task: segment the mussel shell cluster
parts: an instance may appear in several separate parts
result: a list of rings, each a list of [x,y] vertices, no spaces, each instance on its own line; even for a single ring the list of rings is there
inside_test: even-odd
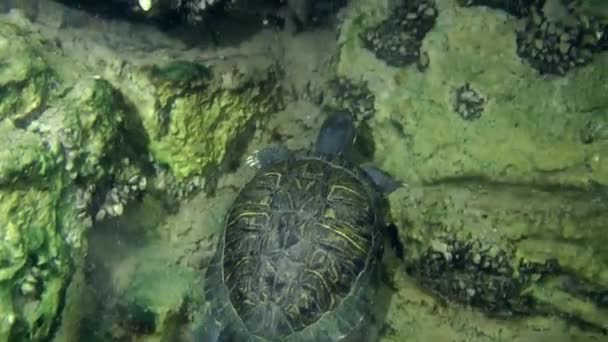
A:
[[[608,41],[607,37],[608,23],[603,22],[599,19],[582,14],[574,14],[575,22],[566,22],[550,20],[540,11],[533,10],[527,18],[525,28],[517,34],[517,51],[519,56],[524,59],[532,66],[542,74],[552,74],[563,75],[569,70],[578,66],[583,66],[591,62],[595,53],[608,49]]]
[[[388,65],[396,67],[401,67],[416,63],[424,66],[428,65],[428,56],[420,51],[422,41],[428,31],[430,31],[434,25],[438,14],[434,1],[423,0],[421,1],[409,1],[396,8],[392,15],[378,25],[370,28],[362,32],[360,36],[363,42],[363,46],[373,52],[377,58],[385,61]],[[427,60],[420,61],[421,57]]]
[[[480,94],[467,83],[455,90],[454,109],[459,115],[463,120],[474,120],[480,118],[482,114],[484,109],[484,105],[486,101]]]

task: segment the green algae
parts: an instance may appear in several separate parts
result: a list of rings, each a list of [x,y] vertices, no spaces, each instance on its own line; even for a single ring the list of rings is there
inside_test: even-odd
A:
[[[0,218],[7,228],[0,243],[0,318],[0,340],[47,340],[55,333],[63,308],[65,293],[76,267],[81,267],[88,248],[85,234],[91,226],[88,203],[79,202],[82,191],[91,191],[113,179],[117,175],[126,156],[168,166],[179,180],[205,173],[223,162],[231,146],[240,139],[239,133],[259,117],[282,106],[276,74],[271,69],[245,75],[234,70],[224,71],[193,62],[174,62],[159,66],[133,67],[133,79],[117,81],[115,74],[107,74],[109,81],[98,75],[82,77],[83,68],[67,67],[72,61],[60,54],[46,53],[40,36],[25,29],[28,24],[24,21],[18,27],[3,23],[0,29],[0,43],[10,47],[0,68],[0,140],[5,142],[0,149]],[[49,96],[52,86],[62,90]],[[73,331],[62,331],[67,336],[77,336]],[[66,326],[78,326],[73,322],[65,322]],[[157,334],[164,334],[160,326]]]
[[[91,182],[98,181],[106,175],[109,162],[117,157],[122,136],[125,111],[125,106],[121,94],[108,82],[101,79],[90,79],[76,83],[60,101],[40,115],[34,123],[34,129],[40,131],[56,149],[65,151],[65,169],[74,178],[79,177]],[[102,165],[105,158],[106,165]]]
[[[144,128],[151,139],[149,148],[151,153],[158,162],[169,166],[179,182],[195,175],[202,175],[211,168],[220,164],[224,159],[231,144],[242,130],[255,118],[269,112],[278,110],[282,105],[274,74],[270,73],[261,77],[251,77],[231,72],[215,72],[209,67],[190,62],[178,61],[161,67],[157,66],[143,69],[153,87],[155,100],[154,109],[140,112]]]
[[[488,315],[543,315],[565,317],[599,330],[604,329],[608,315],[597,294],[607,289],[608,256],[602,247],[606,242],[602,232],[608,220],[602,186],[607,185],[605,114],[608,110],[607,87],[608,57],[604,54],[596,55],[592,64],[569,72],[565,77],[542,77],[516,55],[516,22],[501,11],[459,7],[453,1],[437,2],[439,13],[435,27],[425,37],[422,48],[429,56],[430,64],[423,73],[412,66],[400,68],[389,67],[362,47],[359,34],[377,23],[390,11],[371,2],[362,1],[350,7],[341,32],[337,70],[339,75],[366,82],[375,97],[376,114],[369,124],[377,164],[410,185],[390,196],[392,216],[399,229],[399,236],[406,252],[404,268],[421,288],[444,300],[472,306]],[[483,112],[477,120],[463,120],[455,110],[455,90],[467,84],[484,98]],[[403,322],[395,317],[395,330]],[[500,320],[505,327],[512,321]]]
[[[17,129],[10,120],[4,120],[0,122],[0,144],[5,147],[0,150],[0,185],[5,186],[10,184],[19,178],[23,179],[38,180],[46,176],[57,166],[52,154],[45,151],[42,140],[36,134]]]
[[[64,238],[62,228],[57,223],[56,207],[60,201],[61,182],[48,184],[49,189],[38,189],[33,187],[5,189],[0,189],[0,216],[1,224],[5,228],[0,246],[0,257],[3,261],[0,271],[0,287],[4,294],[1,308],[3,317],[13,317],[12,322],[2,322],[0,340],[19,340],[23,339],[35,341],[46,338],[51,333],[56,315],[60,312],[63,288],[68,282],[71,269],[69,245]],[[29,281],[34,278],[35,288],[32,292],[24,290],[23,284]]]
[[[0,150],[0,224],[3,228],[0,244],[0,290],[1,294],[0,315],[5,318],[0,321],[0,341],[35,341],[48,339],[56,328],[57,317],[61,314],[65,290],[71,279],[75,263],[86,255],[86,244],[84,240],[87,224],[76,213],[76,187],[72,184],[73,178],[80,177],[81,181],[95,182],[102,178],[105,172],[100,163],[110,152],[115,150],[121,119],[120,99],[117,92],[105,81],[92,80],[77,83],[61,100],[40,114],[25,127],[15,126],[23,117],[6,118],[0,122],[0,139],[5,142]]]
[[[428,53],[430,60],[429,68],[423,74],[414,68],[389,68],[362,47],[358,37],[363,28],[376,20],[364,3],[354,7],[351,19],[346,22],[341,39],[343,45],[338,66],[339,74],[366,81],[376,96],[376,118],[373,129],[377,149],[381,151],[389,148],[408,160],[406,167],[401,164],[402,158],[383,158],[383,168],[411,181],[431,182],[447,177],[460,176],[482,176],[498,181],[519,181],[585,186],[592,182],[603,182],[606,178],[603,165],[591,170],[585,168],[585,162],[599,153],[598,163],[605,164],[603,154],[605,143],[585,145],[580,142],[580,131],[584,124],[584,113],[593,108],[607,108],[608,101],[604,95],[607,89],[605,82],[608,58],[598,54],[595,64],[570,72],[566,79],[542,77],[517,57],[515,41],[516,23],[500,12],[457,7],[451,2],[441,3],[440,13],[435,28],[426,36],[422,49]],[[454,111],[454,91],[467,82],[487,100],[481,119],[473,121],[462,120]],[[403,128],[395,130],[395,125]]]
[[[27,34],[16,26],[5,23],[0,23],[0,70],[0,119],[8,117],[16,119],[28,119],[44,106],[49,90],[49,86],[52,76],[50,69],[32,42],[27,39]]]

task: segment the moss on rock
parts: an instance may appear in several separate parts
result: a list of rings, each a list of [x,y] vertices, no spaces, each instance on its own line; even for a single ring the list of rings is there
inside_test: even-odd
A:
[[[79,177],[93,183],[104,177],[109,161],[120,159],[111,153],[118,151],[119,147],[124,148],[120,143],[125,110],[125,105],[121,95],[109,82],[101,79],[89,79],[76,83],[70,90],[63,99],[41,114],[39,118],[31,123],[27,129],[39,133],[64,163],[64,168],[72,179]],[[101,162],[106,158],[106,166]]]
[[[87,203],[79,203],[78,189],[73,182],[78,177],[81,185],[94,184],[104,176],[103,159],[110,157],[118,141],[118,134],[122,119],[122,103],[118,93],[107,82],[100,80],[78,82],[61,100],[56,102],[25,127],[14,125],[22,119],[14,116],[0,121],[0,140],[4,141],[0,148],[0,227],[0,298],[0,341],[36,341],[48,339],[53,332],[62,309],[64,292],[71,279],[75,263],[81,261],[86,252],[85,232],[91,221],[81,212]]]
[[[363,48],[358,37],[361,32],[377,23],[387,14],[370,2],[361,2],[351,7],[341,34],[342,47],[340,51],[338,73],[367,82],[376,99],[376,117],[370,123],[375,137],[377,151],[390,150],[390,154],[378,154],[377,158],[384,169],[404,179],[429,183],[454,176],[482,176],[496,181],[570,185],[585,187],[594,182],[607,184],[606,166],[588,167],[588,161],[603,165],[607,163],[605,140],[589,144],[581,143],[580,134],[589,111],[608,111],[607,84],[603,80],[608,77],[608,55],[598,55],[592,64],[570,72],[564,79],[542,77],[516,55],[516,21],[500,11],[488,11],[477,8],[462,8],[452,1],[437,2],[439,13],[435,27],[427,35],[422,45],[430,59],[428,68],[423,73],[412,67],[390,68]],[[475,121],[463,120],[453,107],[457,89],[468,83],[485,100],[483,115]]]
[[[516,21],[504,12],[458,6],[457,1],[436,1],[439,13],[434,28],[425,36],[421,49],[429,55],[429,66],[422,71],[412,66],[391,68],[362,47],[359,35],[391,14],[390,10],[370,1],[360,1],[350,6],[341,30],[338,74],[365,81],[374,96],[376,113],[369,124],[374,141],[376,164],[411,185],[391,196],[392,215],[398,226],[409,272],[425,288],[445,299],[474,306],[490,314],[550,314],[569,318],[603,330],[608,317],[603,298],[608,288],[608,258],[603,247],[607,242],[602,231],[608,222],[603,187],[607,185],[605,115],[608,111],[607,84],[603,80],[608,78],[608,55],[601,54],[589,65],[573,70],[562,78],[543,77],[517,57],[516,49]],[[484,112],[475,120],[465,120],[454,104],[461,97],[463,85],[469,85],[482,100],[480,108]]]
[[[49,173],[57,164],[52,154],[45,150],[44,143],[39,136],[34,133],[17,129],[11,120],[4,120],[0,122],[0,155],[0,186],[5,186],[12,183],[18,179],[40,179],[50,174]]]
[[[262,114],[277,110],[282,107],[282,101],[273,71],[261,74],[244,75],[235,70],[220,71],[192,62],[178,61],[162,66],[147,67],[143,71],[145,81],[153,91],[154,99],[152,108],[141,108],[140,113],[144,127],[150,138],[150,151],[158,162],[168,165],[176,177],[180,181],[196,175],[202,175],[211,167],[217,166],[223,161],[230,146],[251,120]]]
[[[59,223],[57,208],[61,204],[62,183],[59,177],[45,177],[45,187],[37,187],[32,183],[15,182],[0,189],[0,224],[3,228],[0,246],[0,290],[1,294],[0,315],[6,319],[0,320],[0,340],[18,341],[23,339],[35,341],[47,338],[52,330],[55,319],[61,308],[63,289],[69,280],[71,262],[69,245],[64,236],[63,227]]]
[[[15,119],[27,119],[43,107],[49,90],[49,85],[52,75],[47,64],[38,52],[36,44],[27,38],[27,33],[16,26],[6,23],[0,23],[0,79],[0,119],[8,117]]]

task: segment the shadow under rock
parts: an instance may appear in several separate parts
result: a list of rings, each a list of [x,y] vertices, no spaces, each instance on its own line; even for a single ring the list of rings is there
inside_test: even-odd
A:
[[[123,20],[143,24],[151,24],[172,37],[181,41],[189,46],[203,47],[208,46],[218,47],[235,46],[247,40],[265,28],[263,21],[266,14],[264,10],[256,11],[233,11],[220,6],[216,6],[207,10],[199,23],[189,23],[184,12],[176,11],[167,12],[155,17],[148,16],[142,11],[136,8],[133,2],[121,0],[98,1],[94,0],[55,0],[69,7],[84,11],[94,16],[110,20]]]

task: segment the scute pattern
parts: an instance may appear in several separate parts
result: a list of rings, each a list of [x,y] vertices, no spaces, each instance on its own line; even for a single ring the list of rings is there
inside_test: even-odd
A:
[[[321,158],[305,158],[299,157],[273,165],[254,177],[242,190],[227,218],[223,264],[224,268],[224,281],[230,291],[231,301],[236,311],[250,331],[263,336],[269,331],[286,335],[301,330],[317,321],[323,314],[333,309],[352,292],[359,276],[365,269],[372,253],[377,245],[377,217],[370,191],[367,184],[350,164],[326,161]]]

